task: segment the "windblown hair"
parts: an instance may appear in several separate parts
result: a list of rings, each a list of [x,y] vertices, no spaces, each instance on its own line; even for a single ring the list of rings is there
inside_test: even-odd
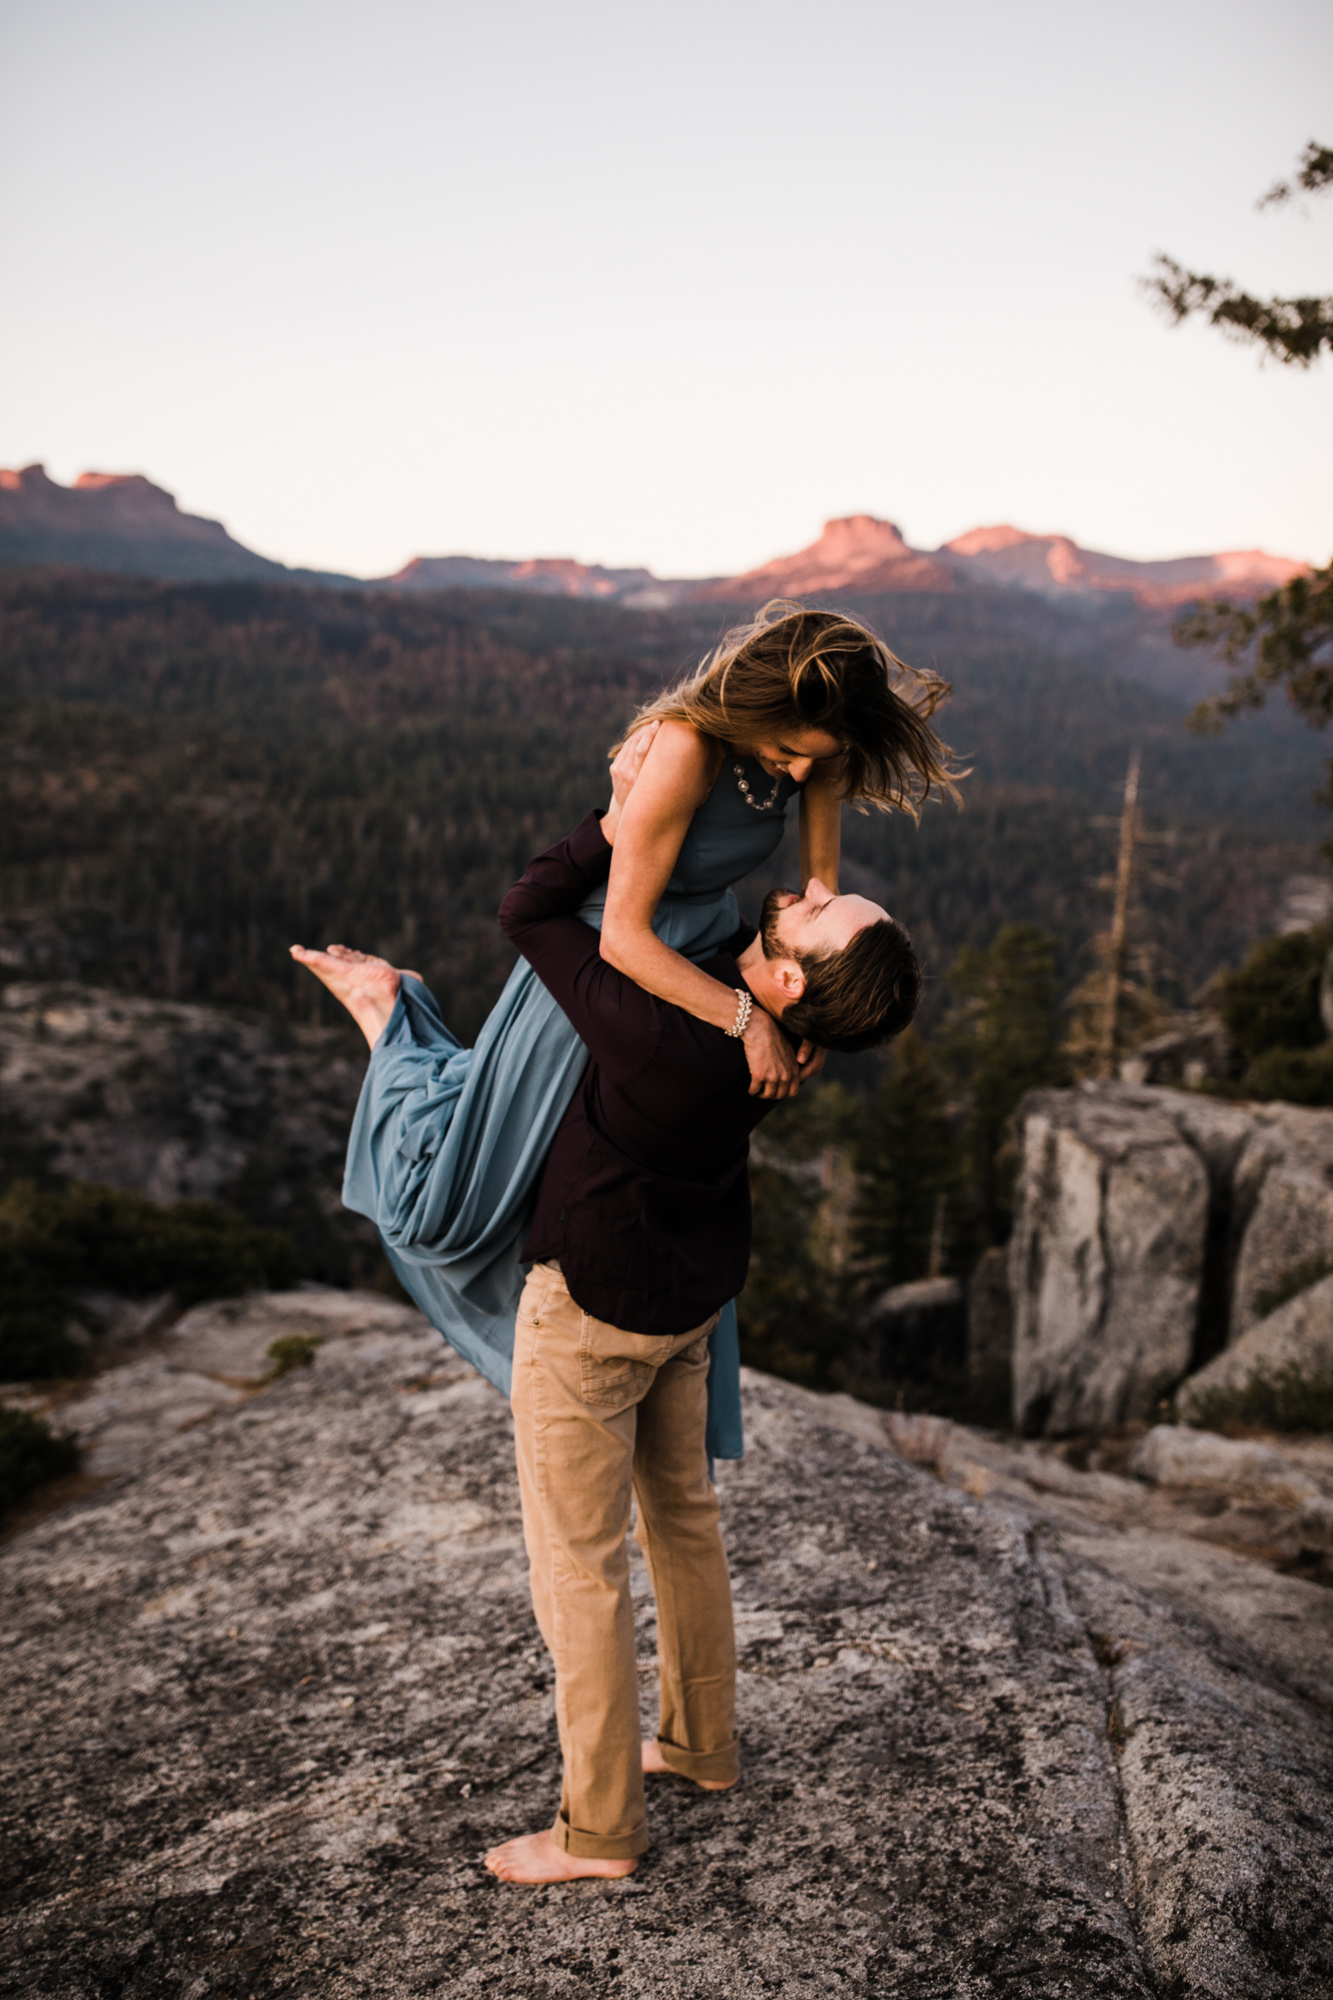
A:
[[[906,666],[863,622],[847,614],[806,608],[791,600],[773,599],[747,623],[730,631],[694,674],[639,710],[628,734],[655,720],[683,719],[703,735],[742,751],[796,728],[815,728],[833,735],[841,745],[838,791],[843,799],[916,814],[932,793],[955,795],[960,772],[930,721],[952,690],[935,672]]]
[[[909,934],[895,919],[887,918],[861,927],[841,950],[827,955],[793,954],[806,980],[802,996],[783,1010],[780,1023],[788,1035],[836,1052],[857,1053],[891,1040],[911,1023],[919,1000],[922,974]],[[767,921],[763,932],[764,951],[770,956],[786,955],[780,941]]]

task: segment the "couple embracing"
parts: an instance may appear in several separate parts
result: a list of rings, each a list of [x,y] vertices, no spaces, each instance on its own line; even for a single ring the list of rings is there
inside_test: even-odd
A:
[[[486,1866],[508,1883],[628,1875],[648,1845],[643,1774],[669,1771],[721,1791],[739,1777],[731,1597],[710,1459],[741,1455],[739,1356],[733,1301],[744,1284],[750,1249],[748,1137],[769,1109],[818,1071],[825,1050],[859,1051],[887,1041],[911,1021],[921,981],[908,934],[876,902],[837,892],[840,804],[848,799],[911,812],[958,776],[930,721],[949,688],[934,675],[906,668],[860,620],[778,600],[726,640],[692,677],[642,710],[614,754],[611,803],[531,862],[500,907],[500,927],[523,956],[473,1050],[458,1046],[419,977],[343,947],[292,951],[349,1009],[373,1051],[349,1145],[344,1201],[374,1219],[399,1278],[435,1326],[512,1399],[524,1530],[537,1621],[554,1660],[564,1790],[554,1824],[493,1849]],[[627,1544],[632,1502],[658,1609],[660,1715],[657,1735],[641,1743]],[[741,922],[731,886],[774,853],[792,797],[799,797],[802,891],[769,894],[758,930]]]

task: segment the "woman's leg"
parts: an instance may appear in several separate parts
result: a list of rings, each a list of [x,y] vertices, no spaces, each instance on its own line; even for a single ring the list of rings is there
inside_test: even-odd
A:
[[[297,945],[290,947],[290,956],[313,973],[352,1016],[372,1051],[392,1016],[402,977],[420,978],[419,974],[399,971],[384,960],[335,943],[322,952]]]

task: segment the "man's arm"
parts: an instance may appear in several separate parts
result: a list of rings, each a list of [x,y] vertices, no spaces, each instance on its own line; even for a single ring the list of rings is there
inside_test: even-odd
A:
[[[598,934],[573,914],[609,871],[611,851],[596,813],[590,813],[575,831],[534,859],[505,898],[498,913],[501,930],[524,956],[570,1020],[594,1058],[612,1073],[629,1074],[641,1067],[656,1046],[662,1023],[661,1004],[601,958]]]

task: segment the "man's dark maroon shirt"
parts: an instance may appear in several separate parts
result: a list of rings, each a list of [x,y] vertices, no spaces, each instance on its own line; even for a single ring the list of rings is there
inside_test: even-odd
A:
[[[699,1325],[742,1289],[749,1264],[751,1219],[747,1165],[749,1136],[771,1105],[749,1094],[750,1070],[740,1041],[649,994],[601,958],[598,933],[573,914],[609,869],[611,851],[594,812],[570,835],[532,862],[500,907],[499,923],[565,1012],[591,1054],[587,1072],[558,1129],[543,1171],[523,1258],[559,1262],[574,1302],[597,1318],[635,1333],[669,1335]],[[702,969],[740,991],[745,988],[736,960],[757,934],[746,925]]]

